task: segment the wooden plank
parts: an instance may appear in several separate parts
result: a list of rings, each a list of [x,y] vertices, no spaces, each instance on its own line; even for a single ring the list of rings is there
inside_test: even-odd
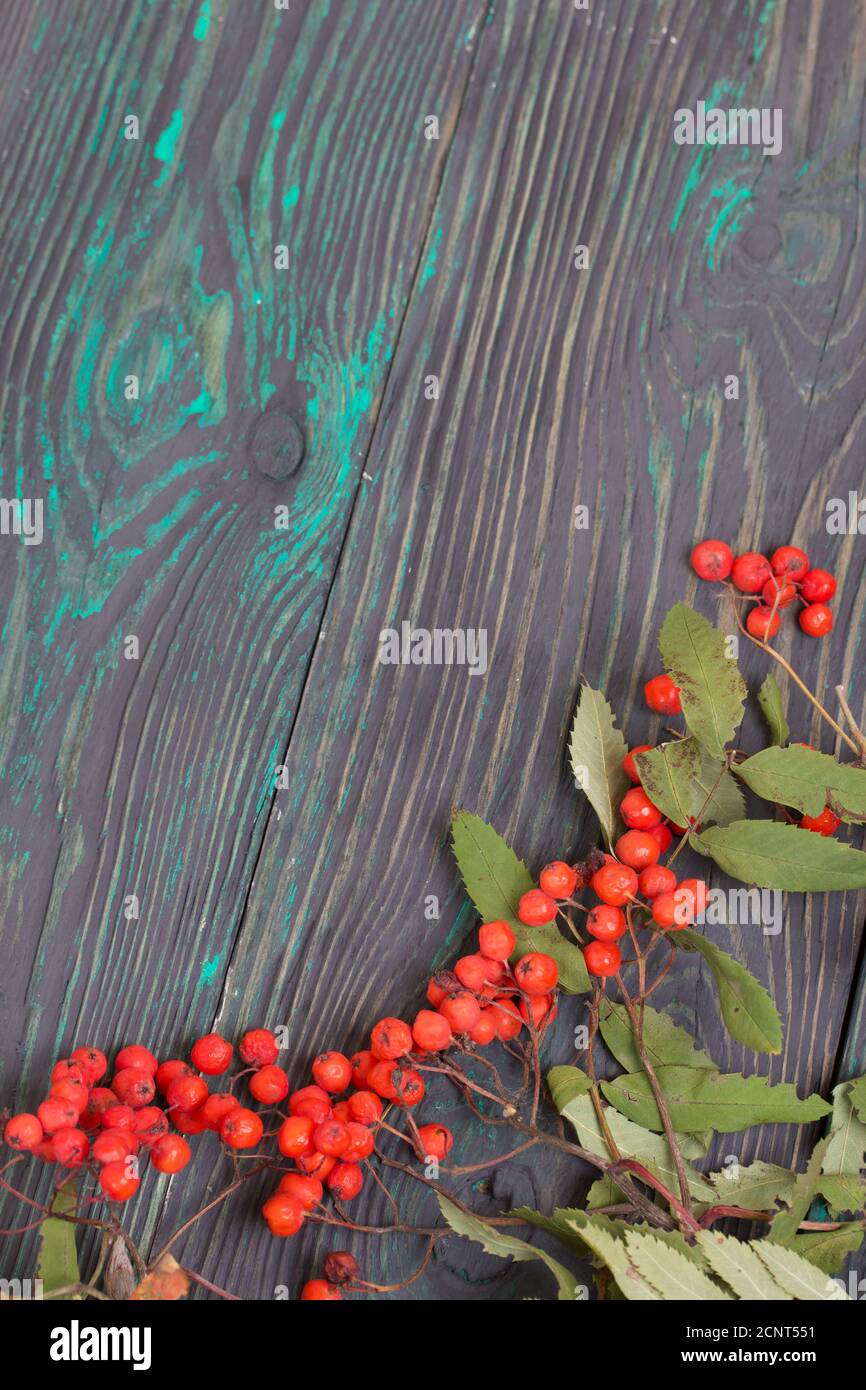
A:
[[[288,753],[290,788],[276,797],[218,1018],[225,1028],[254,1020],[288,1024],[295,1076],[322,1046],[357,1047],[381,1012],[412,1012],[431,964],[452,958],[472,925],[446,844],[450,805],[463,804],[491,819],[534,864],[583,849],[595,832],[564,771],[564,743],[579,674],[605,686],[635,742],[661,733],[639,701],[641,682],[658,668],[654,632],[669,603],[686,596],[711,613],[714,597],[689,577],[686,558],[694,536],[721,533],[741,548],[799,541],[840,576],[836,633],[812,645],[789,624],[778,644],[810,681],[846,680],[863,706],[856,643],[865,591],[855,540],[826,535],[823,503],[861,480],[863,365],[855,352],[865,256],[859,218],[864,20],[852,7],[770,6],[719,4],[710,27],[703,5],[595,5],[589,18],[566,7],[499,5],[483,40],[429,235],[436,273],[411,304],[369,457],[370,482],[360,494]],[[713,928],[774,991],[786,1022],[786,1053],[757,1067],[806,1091],[830,1082],[862,925],[863,903],[850,894],[788,903],[782,932]],[[223,1286],[263,1296],[307,1278],[334,1238],[308,1234],[286,1247],[252,1224],[243,1244],[232,1240],[228,1213],[190,1237],[185,1257]],[[717,95],[745,105],[782,106],[786,121],[783,153],[681,149],[672,142],[673,107]],[[405,619],[417,626],[487,628],[491,666],[483,681],[455,668],[379,666],[377,634]],[[550,1291],[544,1272],[513,1270],[453,1242],[403,1297],[502,1297]],[[704,967],[679,964],[666,997],[724,1068],[755,1065],[723,1032]],[[528,1199],[546,1207],[573,1196],[575,1173],[536,1159],[493,1171],[490,1210]],[[721,1143],[716,1154],[803,1160],[810,1135],[773,1131]],[[365,1243],[367,1277],[392,1282],[415,1266],[419,1249]],[[495,1153],[496,1135],[460,1124],[460,1162]],[[568,1061],[579,1005],[563,1007],[548,1060]],[[789,710],[797,734],[830,747],[795,694]],[[352,1208],[356,1220],[389,1219],[382,1196],[372,1187]],[[392,1184],[409,1221],[429,1211],[409,1180]],[[590,245],[591,272],[572,269],[574,243]],[[740,401],[722,400],[724,375],[740,375]],[[754,686],[765,662],[747,651],[742,666]],[[440,376],[440,400],[424,399],[424,376]],[[590,507],[590,531],[574,530],[574,508]],[[424,919],[426,895],[440,898],[439,920]],[[481,1207],[485,1189],[475,1180],[462,1189]]]
[[[45,539],[40,547],[2,540],[4,619],[0,688],[4,694],[2,808],[4,1097],[36,1095],[53,1059],[78,1042],[137,1037],[172,1051],[212,1019],[265,826],[275,773],[289,736],[362,470],[436,191],[472,63],[471,25],[484,15],[486,2],[396,7],[386,23],[361,0],[290,8],[226,3],[35,6],[16,0],[6,7],[0,70],[4,136],[0,174],[5,293],[2,306],[4,494],[45,497]],[[135,1219],[159,1210],[164,1184],[153,1184]],[[432,105],[440,118],[440,140],[424,140],[423,117]],[[302,467],[289,452],[295,420],[306,442]],[[124,140],[125,117],[138,116],[140,140]],[[140,660],[123,659],[128,634],[140,642]],[[140,378],[140,400],[123,396],[129,374]],[[289,506],[288,530],[275,530],[275,507]],[[124,916],[131,893],[141,901],[138,921]],[[275,267],[277,245],[289,248],[289,270]]]

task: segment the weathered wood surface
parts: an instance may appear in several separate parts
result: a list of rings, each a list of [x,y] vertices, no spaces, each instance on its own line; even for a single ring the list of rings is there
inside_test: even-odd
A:
[[[564,770],[565,734],[580,674],[605,687],[634,743],[661,731],[640,700],[662,613],[682,596],[713,610],[685,566],[694,536],[721,533],[743,548],[795,540],[840,577],[834,635],[817,645],[788,623],[777,645],[812,683],[846,682],[862,710],[863,538],[826,534],[824,502],[862,484],[864,365],[860,323],[866,266],[860,186],[866,21],[857,3],[714,4],[594,3],[588,16],[567,3],[314,0],[287,13],[244,3],[56,7],[49,18],[13,0],[1,57],[4,489],[48,497],[45,544],[28,548],[3,537],[3,1095],[32,1099],[51,1058],[81,1038],[139,1038],[172,1051],[208,1024],[287,1023],[295,1077],[322,1045],[359,1046],[375,1016],[414,1008],[431,964],[449,960],[473,926],[447,847],[449,808],[459,803],[490,818],[533,864],[587,847],[595,828]],[[863,899],[789,899],[782,933],[712,928],[772,989],[787,1025],[784,1054],[758,1066],[808,1092],[863,1064],[862,1005],[849,1008],[861,949]],[[246,1298],[295,1288],[334,1237],[274,1242],[254,1215],[260,1193],[248,1191],[186,1238],[183,1260]],[[673,109],[701,100],[783,108],[784,150],[681,148],[672,142]],[[453,1240],[403,1298],[504,1298],[550,1291],[543,1271],[505,1265]],[[487,628],[491,668],[482,680],[459,668],[379,666],[378,632],[405,619],[418,626]],[[155,1248],[226,1172],[206,1139],[193,1169],[169,1186],[151,1180],[136,1201],[136,1232]],[[465,1182],[476,1206],[572,1200],[579,1178],[568,1165],[532,1158]],[[704,968],[678,964],[666,1001],[725,1068],[754,1065],[725,1035]],[[282,410],[302,423],[307,456],[288,482],[262,473],[263,417]],[[802,1161],[813,1134],[773,1129],[722,1141],[715,1153]],[[368,1278],[393,1283],[418,1263],[416,1243],[363,1245]],[[507,1139],[455,1113],[462,1162],[482,1161]],[[579,1003],[563,1007],[548,1060],[569,1061]],[[800,737],[831,747],[796,695],[788,712]],[[409,1219],[430,1212],[409,1179],[392,1184]],[[352,1208],[359,1221],[388,1213],[373,1187]],[[122,379],[141,372],[142,401],[123,401]],[[141,142],[121,139],[127,112],[141,115]],[[273,506],[290,504],[291,532],[273,531]],[[141,920],[124,921],[123,898],[141,894]],[[141,661],[123,660],[123,636],[140,636]],[[741,400],[722,400],[727,373],[740,374]],[[273,245],[289,245],[290,270],[273,270]],[[272,792],[274,764],[288,764],[289,788]],[[590,270],[572,267],[575,243],[589,245]],[[756,684],[765,663],[746,653],[743,671]],[[439,115],[441,140],[424,140],[426,115]],[[577,504],[591,508],[590,530],[573,527]],[[440,897],[439,920],[425,919],[425,895]],[[424,398],[427,375],[440,377],[439,400]]]

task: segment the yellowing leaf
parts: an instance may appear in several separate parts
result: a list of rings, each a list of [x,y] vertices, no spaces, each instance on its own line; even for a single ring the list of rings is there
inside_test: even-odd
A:
[[[632,783],[621,765],[628,750],[625,739],[616,726],[612,709],[601,693],[585,683],[581,685],[580,701],[573,720],[569,749],[571,765],[578,786],[585,792],[597,815],[608,845],[617,837],[619,825],[619,805]]]
[[[743,705],[747,691],[735,661],[727,658],[724,635],[693,609],[679,602],[666,615],[659,636],[659,644],[665,669],[679,688],[683,713],[689,730],[712,754],[721,759],[743,715]]]

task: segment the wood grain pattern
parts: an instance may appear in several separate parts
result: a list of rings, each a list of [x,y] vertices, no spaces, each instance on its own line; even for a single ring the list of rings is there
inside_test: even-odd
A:
[[[596,827],[566,774],[565,738],[580,675],[604,687],[633,743],[660,735],[639,694],[659,665],[654,634],[667,607],[681,597],[715,611],[685,565],[694,536],[721,534],[742,548],[796,541],[839,576],[835,633],[818,645],[787,624],[777,646],[813,685],[847,682],[855,711],[864,709],[862,537],[826,534],[825,501],[862,485],[864,247],[861,184],[866,23],[857,3],[740,3],[657,3],[597,0],[588,16],[565,4],[409,3],[382,8],[341,2],[280,18],[216,4],[203,39],[194,36],[198,6],[125,7],[109,37],[82,5],[73,53],[99,59],[53,83],[70,105],[61,157],[39,145],[47,75],[65,61],[55,26],[42,35],[16,4],[4,64],[6,154],[1,171],[13,291],[4,305],[4,455],[56,493],[55,524],[38,554],[4,544],[4,816],[6,1086],[23,1066],[24,1092],[84,1021],[173,1048],[204,1024],[286,1023],[294,1078],[323,1045],[358,1047],[379,1013],[412,1011],[431,967],[450,959],[474,926],[447,847],[450,806],[460,804],[489,818],[533,864],[588,848]],[[783,1057],[757,1063],[772,1077],[827,1091],[844,1061],[862,1057],[862,1003],[847,1009],[862,945],[863,895],[788,900],[779,936],[744,927],[711,928],[774,992],[787,1028]],[[334,1237],[311,1230],[290,1245],[272,1240],[254,1215],[261,1193],[249,1191],[187,1237],[185,1262],[247,1298],[295,1288]],[[403,1298],[502,1298],[550,1294],[544,1271],[505,1265],[453,1240]],[[783,152],[676,147],[672,111],[700,100],[783,108]],[[380,666],[378,633],[405,620],[416,626],[486,628],[491,666],[482,680],[459,668]],[[553,1160],[532,1158],[464,1181],[477,1208],[572,1200],[581,1175]],[[725,1069],[755,1065],[723,1032],[705,966],[679,962],[665,1001]],[[261,479],[244,452],[264,408],[289,410],[308,430],[308,455],[290,490]],[[138,1233],[159,1243],[226,1172],[213,1146],[182,1181],[139,1197]],[[725,1140],[714,1153],[802,1162],[815,1133],[778,1128]],[[462,1163],[481,1162],[508,1143],[433,1089],[426,1113],[454,1116]],[[178,133],[129,157],[111,141],[142,65],[148,129]],[[364,1244],[367,1277],[392,1283],[418,1263],[417,1242]],[[146,404],[132,417],[109,390],[143,356]],[[579,1003],[562,1008],[547,1060],[570,1061]],[[797,692],[787,692],[794,735],[831,749]],[[268,254],[289,214],[291,270],[279,281]],[[431,1214],[409,1178],[390,1184],[409,1219]],[[352,1209],[357,1221],[388,1219],[383,1194],[370,1186]],[[129,883],[141,884],[146,911],[133,930],[119,918]],[[292,539],[275,543],[269,511],[290,495]],[[27,83],[34,98],[16,138],[9,117]],[[140,631],[143,661],[120,660],[119,638]],[[748,651],[741,664],[754,689],[766,662]],[[418,132],[431,111],[444,133],[428,147]],[[286,762],[289,788],[271,794],[274,763]],[[723,400],[724,376],[740,375],[740,400]],[[573,268],[575,244],[589,246],[590,270]],[[752,710],[740,738],[754,747],[759,721]],[[440,377],[439,400],[424,398],[427,375]],[[579,504],[590,508],[590,529],[574,529]]]

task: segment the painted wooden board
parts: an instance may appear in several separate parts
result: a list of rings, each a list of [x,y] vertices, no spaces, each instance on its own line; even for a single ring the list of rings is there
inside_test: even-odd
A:
[[[141,1035],[166,1048],[208,1025],[216,1008],[267,819],[274,779],[289,739],[411,286],[423,277],[422,244],[473,58],[466,31],[484,4],[404,9],[385,26],[365,3],[293,7],[290,13],[235,3],[33,6],[21,0],[4,11],[2,204],[3,234],[4,477],[7,491],[45,497],[45,540],[38,548],[3,538],[2,884],[4,900],[3,1087],[31,1095],[55,1057],[81,1037]],[[437,106],[442,139],[426,142],[420,102]],[[293,420],[304,434],[304,463],[291,455]],[[140,140],[124,139],[126,115],[138,115]],[[140,400],[124,398],[128,375],[140,376]],[[139,640],[140,659],[123,657],[128,635]],[[288,507],[288,529],[275,530],[275,507]],[[138,920],[124,916],[130,894],[140,899]],[[279,245],[288,248],[289,269],[274,266]]]
[[[827,535],[825,502],[862,485],[864,367],[859,322],[866,259],[859,216],[865,23],[855,4],[759,3],[681,4],[491,4],[450,3],[388,8],[406,27],[376,24],[377,6],[312,4],[275,37],[231,4],[220,41],[192,7],[172,10],[173,46],[154,14],[127,16],[129,51],[169,62],[153,128],[169,132],[185,79],[191,115],[123,194],[116,234],[138,258],[129,283],[94,270],[72,339],[50,356],[56,318],[26,285],[9,304],[3,341],[23,354],[5,434],[29,460],[44,402],[55,452],[69,468],[62,516],[81,549],[96,510],[111,550],[143,549],[113,571],[83,548],[78,591],[53,634],[61,651],[37,690],[38,718],[19,716],[9,746],[51,770],[68,820],[21,865],[42,779],[19,765],[3,823],[6,860],[17,867],[5,918],[18,922],[9,1039],[21,1042],[28,1077],[85,1015],[109,1033],[139,1025],[155,1041],[181,1040],[202,1025],[287,1024],[295,1078],[322,1046],[358,1047],[376,1016],[416,1008],[431,966],[450,960],[474,927],[446,844],[450,806],[460,803],[493,821],[534,865],[588,848],[596,829],[565,771],[564,742],[580,675],[605,688],[635,743],[661,733],[640,700],[641,683],[659,668],[654,635],[668,605],[686,596],[712,614],[713,596],[689,577],[687,554],[695,535],[722,534],[741,548],[797,541],[841,580],[833,637],[812,645],[790,624],[777,644],[810,682],[846,681],[855,711],[864,709],[862,537]],[[787,1024],[785,1053],[762,1068],[807,1090],[832,1085],[841,1052],[863,1044],[842,1033],[862,940],[863,899],[788,900],[781,933],[712,928],[772,989]],[[333,1236],[274,1242],[254,1214],[262,1192],[247,1191],[182,1246],[185,1263],[246,1298],[296,1290]],[[91,384],[107,372],[101,335],[77,397],[71,381],[95,317],[129,349],[143,307],[159,299],[149,343],[165,328],[162,296],[193,320],[173,348],[150,346],[162,403],[147,406],[148,449],[121,409],[93,409]],[[290,410],[313,438],[291,494],[300,549],[273,551],[262,481],[238,457],[264,407]],[[505,1266],[454,1240],[402,1298],[501,1298],[550,1293],[544,1272]],[[703,101],[782,108],[784,149],[690,149],[673,144],[673,109]],[[39,671],[28,663],[64,593],[60,556],[46,570],[44,599],[16,550],[7,628],[10,707],[22,711]],[[489,670],[380,665],[378,633],[400,625],[487,630]],[[466,1179],[463,1190],[479,1208],[572,1200],[583,1177],[567,1165],[533,1157]],[[726,1069],[754,1064],[723,1032],[705,969],[685,963],[671,977],[666,1002]],[[187,336],[208,363],[225,296],[225,415],[178,423],[174,360],[193,370]],[[159,1242],[226,1173],[212,1149],[182,1181],[141,1194],[139,1224]],[[285,294],[266,276],[272,316],[251,312],[246,296],[287,212],[303,221]],[[453,1116],[461,1163],[482,1162],[508,1141],[435,1093],[426,1113]],[[803,1160],[814,1134],[781,1130],[724,1141],[715,1155]],[[371,1280],[394,1283],[418,1264],[418,1241],[357,1242]],[[150,655],[124,681],[117,643],[137,600]],[[121,934],[117,907],[132,873],[148,885],[152,914]],[[155,169],[156,253],[130,242]],[[570,1061],[579,1005],[562,1007],[548,1061]],[[99,505],[109,464],[132,455],[135,487]],[[170,481],[203,427],[219,460]],[[6,218],[20,217],[21,157],[4,162]],[[64,156],[66,217],[94,195]],[[37,35],[21,18],[5,61],[17,75]],[[410,1178],[391,1184],[409,1220],[431,1215]],[[58,287],[50,304],[67,302],[75,267],[27,265]],[[388,1220],[386,1199],[372,1187],[352,1207],[356,1221]],[[794,694],[788,712],[800,737],[831,747]],[[418,129],[437,112],[444,136],[426,149]],[[272,761],[287,764],[288,788],[270,793]],[[746,653],[742,667],[755,686],[765,663]],[[740,376],[740,400],[722,398],[727,374]],[[589,247],[589,270],[574,268],[575,245]],[[380,92],[391,113],[375,139]],[[348,219],[326,240],[325,213]],[[576,507],[589,507],[590,528],[575,528]],[[111,189],[111,166],[99,176],[102,204]],[[206,43],[211,68],[192,79]],[[391,307],[393,329],[370,336]]]

